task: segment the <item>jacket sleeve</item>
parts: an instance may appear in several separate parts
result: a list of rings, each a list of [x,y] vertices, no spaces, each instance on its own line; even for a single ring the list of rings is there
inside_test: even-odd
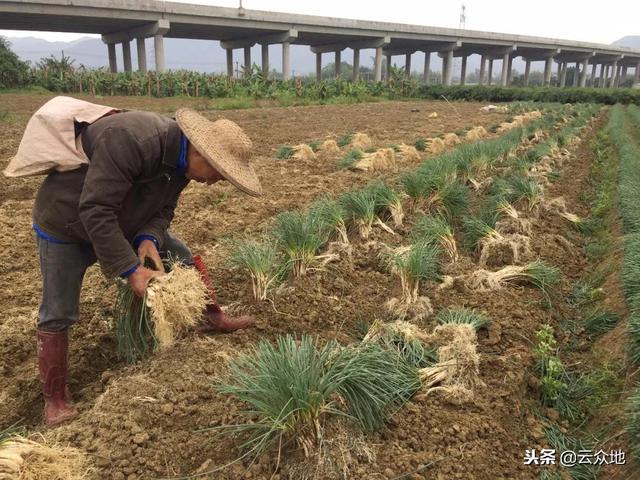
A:
[[[97,139],[88,169],[79,202],[79,216],[90,239],[103,272],[109,279],[131,270],[138,262],[138,258],[119,226],[118,213],[127,194],[132,187],[134,178],[141,174],[145,158],[145,152],[131,134],[124,129],[111,127],[104,130]]]
[[[154,217],[136,233],[135,238],[139,237],[143,235],[148,235],[154,237],[157,241],[160,248],[164,244],[165,236],[167,230],[174,216],[175,209],[177,205],[178,197],[176,196],[172,201],[159,211],[157,215]]]

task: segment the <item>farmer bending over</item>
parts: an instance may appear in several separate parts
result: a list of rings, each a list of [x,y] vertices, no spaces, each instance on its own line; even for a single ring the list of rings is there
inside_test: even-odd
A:
[[[91,124],[75,122],[75,136],[89,161],[74,170],[50,172],[38,191],[33,212],[33,227],[36,233],[43,284],[42,300],[39,312],[37,335],[37,351],[40,375],[45,400],[44,419],[49,427],[76,417],[68,387],[68,328],[78,320],[80,291],[86,269],[97,261],[108,278],[125,277],[136,295],[143,296],[150,280],[163,274],[162,258],[169,256],[199,270],[211,294],[210,303],[203,315],[200,331],[231,332],[254,324],[250,317],[229,318],[218,306],[201,258],[193,256],[187,246],[168,230],[180,194],[191,180],[210,185],[225,179],[245,193],[256,196],[261,194],[260,182],[249,162],[252,146],[251,141],[235,123],[227,120],[209,121],[191,109],[177,110],[175,120],[152,113],[135,111],[119,112],[112,110]],[[154,270],[144,266],[147,259],[153,264]]]

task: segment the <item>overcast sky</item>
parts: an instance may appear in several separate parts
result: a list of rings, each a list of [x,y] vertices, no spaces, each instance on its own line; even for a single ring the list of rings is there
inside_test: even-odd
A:
[[[243,0],[243,8],[349,18],[458,28],[462,3],[466,5],[466,29],[539,36],[608,44],[626,35],[640,35],[640,0],[608,0],[601,2],[592,2],[572,0],[538,0],[525,2],[516,0],[468,0],[464,1],[422,0],[417,1],[397,0],[390,2],[379,2],[368,0]],[[85,35],[0,30],[0,36],[35,36],[51,40],[72,40]],[[195,3],[211,5],[237,7],[239,0],[191,1],[177,0],[183,3]]]

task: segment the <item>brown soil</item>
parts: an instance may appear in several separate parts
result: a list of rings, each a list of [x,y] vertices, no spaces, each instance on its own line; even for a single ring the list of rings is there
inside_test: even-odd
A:
[[[224,238],[257,231],[281,210],[303,206],[324,192],[337,193],[368,182],[373,176],[336,170],[337,155],[322,156],[312,161],[279,161],[272,155],[279,145],[301,143],[354,131],[366,132],[378,147],[451,132],[467,125],[489,126],[504,120],[505,114],[479,114],[480,103],[456,103],[461,119],[444,103],[415,101],[371,104],[206,112],[212,119],[222,115],[238,122],[257,143],[256,165],[266,193],[261,199],[244,198],[227,185],[190,186],[182,197],[172,229],[211,265],[221,302],[257,318],[256,328],[228,335],[205,338],[191,337],[131,367],[117,359],[110,323],[114,293],[94,266],[89,272],[83,288],[80,323],[72,330],[71,383],[81,414],[78,419],[47,434],[88,453],[101,479],[141,479],[184,475],[225,465],[238,456],[238,441],[193,430],[240,421],[238,401],[218,394],[211,386],[225,370],[225,363],[261,338],[273,340],[279,333],[308,334],[349,343],[358,337],[357,322],[385,318],[384,302],[399,294],[399,284],[379,263],[375,241],[397,246],[405,242],[410,224],[398,229],[394,236],[375,227],[369,246],[354,238],[353,262],[344,258],[275,291],[272,302],[253,302],[250,283],[243,273],[226,266]],[[445,307],[460,306],[477,309],[491,317],[490,327],[479,332],[480,380],[485,384],[475,392],[474,402],[455,406],[436,394],[417,399],[398,412],[387,429],[366,438],[375,458],[369,462],[356,458],[349,477],[365,479],[408,478],[538,479],[539,469],[523,465],[524,450],[547,446],[540,435],[541,423],[530,413],[533,333],[546,321],[557,325],[564,312],[564,301],[548,310],[538,290],[510,287],[488,294],[470,292],[461,287],[442,291],[429,284],[420,293],[429,296],[436,312]],[[0,243],[4,251],[1,268],[0,359],[0,418],[9,423],[22,417],[32,430],[41,430],[41,403],[34,359],[34,327],[40,291],[39,275],[29,218],[32,200],[41,178],[14,180],[0,179]],[[562,300],[587,266],[580,238],[561,216],[543,215],[532,227],[533,254],[561,269],[565,278],[557,293]],[[582,216],[588,213],[581,200],[591,159],[586,140],[565,165],[562,178],[550,187],[550,197],[564,195],[569,210]],[[15,151],[28,116],[47,98],[5,94],[2,99],[12,114],[4,123],[0,159]],[[245,479],[287,478],[284,470],[272,477],[277,457],[267,455],[255,465],[236,463],[210,478]],[[111,98],[99,100],[114,105],[165,111],[177,101]],[[476,268],[471,258],[464,256],[444,273],[457,274]],[[399,169],[411,168],[417,162],[406,162]],[[432,111],[439,112],[436,119],[427,118]],[[433,327],[431,320],[421,326]]]

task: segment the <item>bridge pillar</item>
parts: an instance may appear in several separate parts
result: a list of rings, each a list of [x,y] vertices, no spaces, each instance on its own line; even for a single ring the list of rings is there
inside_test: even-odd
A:
[[[618,66],[615,73],[615,85],[614,83],[615,88],[619,88],[621,82],[622,76],[622,67],[623,66],[619,65]]]
[[[431,52],[424,52],[425,54],[424,68],[423,75],[423,82],[426,84],[430,83],[429,82],[429,74],[430,66]]]
[[[627,66],[623,66],[622,69],[620,81],[620,83],[623,83],[627,75]]]
[[[377,47],[376,49],[374,67],[374,78],[375,82],[379,82],[378,83],[382,81],[382,47]]]
[[[164,46],[163,39],[163,35],[157,33],[154,37],[155,64],[156,70],[159,73],[166,71],[165,62]]]
[[[262,74],[265,79],[268,79],[269,75],[269,44],[261,44],[261,60]]]
[[[636,63],[635,72],[634,85],[636,85],[640,84],[640,62]]]
[[[132,70],[131,52],[130,45],[130,41],[123,41],[122,44],[123,57],[124,69],[125,72],[131,72]]]
[[[562,69],[561,67],[560,86],[561,88],[566,86],[566,76],[568,63],[566,62],[562,62],[561,65]]]
[[[137,38],[136,41],[137,50],[138,66],[138,70],[141,72],[146,72],[147,70],[146,47],[144,38]]]
[[[290,50],[290,42],[282,42],[282,51],[283,49],[282,60],[283,64],[282,68],[283,80],[291,80],[291,73]]]
[[[319,81],[322,79],[322,53],[318,52],[316,54],[316,80]]]
[[[605,88],[606,86],[606,77],[607,79],[608,66],[603,63],[601,66],[600,71],[600,75],[598,85],[599,88]]]
[[[412,54],[411,53],[407,53],[405,57],[405,74],[407,78],[410,78],[411,70],[411,58]]]
[[[615,88],[617,79],[618,63],[616,59],[611,66],[611,71],[609,85],[610,88]]]
[[[582,62],[582,70],[580,74],[580,77],[579,86],[583,88],[586,87],[588,73],[588,59],[584,59]]]
[[[465,54],[462,58],[461,66],[461,70],[460,85],[464,85],[466,84],[467,66],[467,60],[468,58]]]
[[[233,78],[233,49],[229,48],[227,48],[226,50],[225,48],[226,54],[226,69],[227,77],[229,78]]]
[[[578,79],[580,72],[580,62],[576,62],[575,65],[575,69],[572,81],[572,85],[573,87],[577,87],[578,85]]]
[[[385,78],[388,83],[391,79],[392,56],[393,55],[388,54],[387,56],[386,54],[386,74]]]
[[[443,84],[447,86],[452,85],[453,58],[453,53],[455,52],[451,49],[447,51],[443,57]]]
[[[360,73],[359,71],[360,67],[360,49],[358,48],[354,48],[353,51],[353,68],[352,81],[355,82],[359,81],[359,77]]]
[[[482,85],[485,83],[486,69],[487,58],[485,54],[481,56],[480,69],[478,84]]]
[[[525,87],[529,86],[530,74],[531,64],[531,60],[527,59],[526,61],[524,79],[524,85]]]
[[[111,73],[117,73],[117,64],[116,49],[116,45],[112,43],[107,43],[108,50],[109,68]]]
[[[552,55],[546,59],[545,64],[544,74],[544,78],[543,82],[544,86],[550,86],[551,82],[551,80],[553,59]]]
[[[341,75],[341,50],[336,50],[334,56],[335,76],[336,79],[340,77]]]
[[[509,56],[508,66],[507,75],[507,86],[510,86],[512,82],[513,74],[513,57]]]
[[[506,52],[503,56],[502,64],[501,81],[501,85],[502,87],[506,87],[508,82],[508,72],[509,68],[510,54]]]
[[[589,81],[589,86],[594,87],[596,87],[595,81],[597,70],[597,63],[594,62],[592,68],[591,75]]]
[[[488,61],[488,68],[487,85],[491,85],[492,84],[493,70],[494,59],[493,58],[489,58]]]
[[[244,49],[244,75],[247,76],[251,73],[252,66],[251,53],[251,47],[249,46],[245,46]]]

